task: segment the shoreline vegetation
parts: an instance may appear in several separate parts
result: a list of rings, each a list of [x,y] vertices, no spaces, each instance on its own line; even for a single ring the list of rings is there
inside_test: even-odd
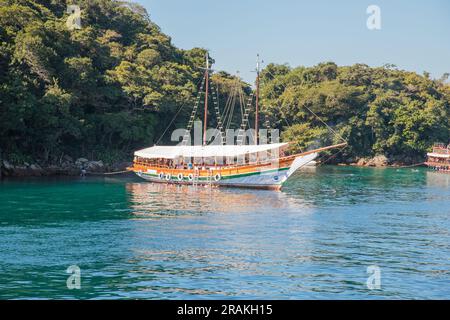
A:
[[[202,66],[206,50],[202,48],[178,49],[151,19],[149,13],[138,4],[107,0],[81,0],[76,3],[82,8],[82,29],[68,30],[66,24],[68,18],[66,1],[36,0],[0,0],[0,176],[80,175],[82,171],[97,173],[121,171],[128,166],[135,150],[155,144],[170,144],[170,134],[160,137],[170,123],[169,131],[185,127],[195,100],[203,71],[197,67]],[[402,70],[390,64],[379,67],[370,67],[364,64],[338,66],[332,62],[326,62],[310,67],[267,64],[261,72],[261,119],[281,132],[281,141],[291,141],[290,151],[296,152],[346,140],[349,144],[337,154],[324,154],[322,159],[331,164],[374,166],[401,166],[421,163],[435,142],[449,143],[450,139],[450,87],[447,73],[439,79],[432,79],[428,73],[423,74]],[[253,89],[251,85],[223,71],[212,74],[212,81],[218,90],[218,99],[223,103],[228,99],[231,89],[238,85],[242,87],[246,101]],[[239,128],[240,114],[236,111],[229,127]],[[209,126],[216,127],[216,120],[211,119]]]
[[[18,165],[14,165],[5,160],[3,162],[2,173],[0,176],[10,178],[37,177],[67,176],[70,177],[92,175],[98,175],[121,174],[125,173],[127,167],[131,166],[133,162],[120,162],[110,165],[105,165],[102,160],[96,161],[91,161],[85,158],[80,158],[75,161],[67,158],[60,164],[43,165],[26,163]],[[342,166],[370,167],[381,168],[396,168],[418,166],[424,166],[423,161],[418,163],[411,164],[399,163],[390,163],[386,157],[382,156],[377,156],[373,158],[362,158],[353,163],[337,162],[331,164]]]

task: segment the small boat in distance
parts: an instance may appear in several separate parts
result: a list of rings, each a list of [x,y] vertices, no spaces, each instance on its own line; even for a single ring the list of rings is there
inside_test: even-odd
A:
[[[442,143],[438,143],[433,146],[433,150],[431,153],[427,153],[427,161],[424,163],[428,166],[436,170],[436,171],[450,173],[450,144],[446,146]]]
[[[259,87],[260,79],[259,56],[257,61],[256,74],[256,92],[250,96],[249,101],[244,107],[241,126],[238,130],[236,144],[233,136],[232,144],[226,144],[222,119],[213,89],[211,89],[215,112],[217,117],[217,127],[220,144],[208,144],[207,135],[208,98],[210,85],[209,78],[212,71],[209,67],[209,58],[207,54],[206,59],[206,66],[197,101],[194,106],[182,143],[175,146],[155,146],[135,151],[133,166],[127,169],[135,172],[138,176],[151,182],[160,183],[183,184],[240,187],[279,190],[291,175],[300,168],[313,163],[320,152],[345,146],[346,142],[319,148],[291,155],[286,155],[287,143],[259,143],[258,119],[259,115]],[[196,116],[201,93],[204,95],[203,143],[199,145],[187,145],[190,138],[190,132]],[[245,131],[248,125],[248,118],[255,99],[255,110],[254,143],[246,144]]]

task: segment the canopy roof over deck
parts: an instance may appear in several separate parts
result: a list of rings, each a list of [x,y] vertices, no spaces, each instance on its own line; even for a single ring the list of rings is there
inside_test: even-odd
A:
[[[248,145],[211,145],[203,146],[199,145],[191,146],[156,146],[136,151],[134,155],[138,157],[151,159],[153,158],[176,159],[182,157],[187,158],[191,157],[198,158],[231,157],[254,153],[258,153],[283,147],[289,143],[274,143],[272,144]]]
[[[441,153],[427,153],[427,156],[431,157],[442,158],[450,158],[450,152],[449,154]]]

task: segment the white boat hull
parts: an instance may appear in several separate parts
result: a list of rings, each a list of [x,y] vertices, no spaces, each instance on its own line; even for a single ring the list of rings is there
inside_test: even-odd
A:
[[[290,167],[262,170],[249,173],[239,174],[224,176],[217,180],[212,177],[201,177],[197,179],[189,180],[186,178],[180,180],[176,177],[161,177],[152,172],[135,172],[138,176],[148,181],[158,183],[184,184],[201,185],[221,186],[232,187],[260,188],[265,189],[280,189],[283,183],[296,171],[302,167],[305,166],[316,158],[318,154],[314,153],[303,156],[296,157]]]

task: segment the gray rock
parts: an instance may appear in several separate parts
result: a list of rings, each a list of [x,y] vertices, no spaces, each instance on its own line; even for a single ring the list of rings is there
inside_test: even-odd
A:
[[[76,168],[77,167],[81,169],[83,169],[85,166],[89,161],[88,159],[84,158],[80,158],[75,161]]]
[[[133,162],[117,162],[119,163],[114,163],[111,168],[113,172],[114,171],[123,171],[127,169],[125,168],[132,166],[133,164]]]
[[[61,167],[64,169],[70,169],[75,168],[75,169],[77,168],[75,164],[73,162],[65,161],[61,164]]]
[[[42,170],[42,168],[37,164],[31,164],[29,167],[30,169],[35,171]]]
[[[387,166],[389,163],[389,161],[387,157],[383,155],[378,155],[374,157],[374,158],[370,160],[370,166],[381,167]]]
[[[30,175],[30,172],[26,166],[15,166],[13,170],[13,171],[12,175],[18,177],[25,177]]]
[[[50,176],[57,175],[61,174],[61,171],[59,167],[55,165],[50,165],[46,167],[46,174]]]
[[[63,158],[64,162],[73,162],[73,158],[67,155],[64,155]]]
[[[365,158],[361,158],[357,161],[356,165],[359,166],[365,166],[367,164],[368,160]]]
[[[3,165],[4,169],[9,170],[13,170],[14,168],[15,167],[6,160],[3,160]]]
[[[28,168],[28,175],[31,176],[41,176],[43,174],[43,170],[39,165],[35,164],[31,164]]]
[[[102,161],[89,161],[86,165],[85,163],[84,170],[85,168],[87,172],[103,172],[105,167]]]
[[[355,165],[360,166],[380,167],[384,167],[389,165],[390,161],[389,160],[386,156],[382,155],[378,155],[372,158],[361,158],[357,161]]]

